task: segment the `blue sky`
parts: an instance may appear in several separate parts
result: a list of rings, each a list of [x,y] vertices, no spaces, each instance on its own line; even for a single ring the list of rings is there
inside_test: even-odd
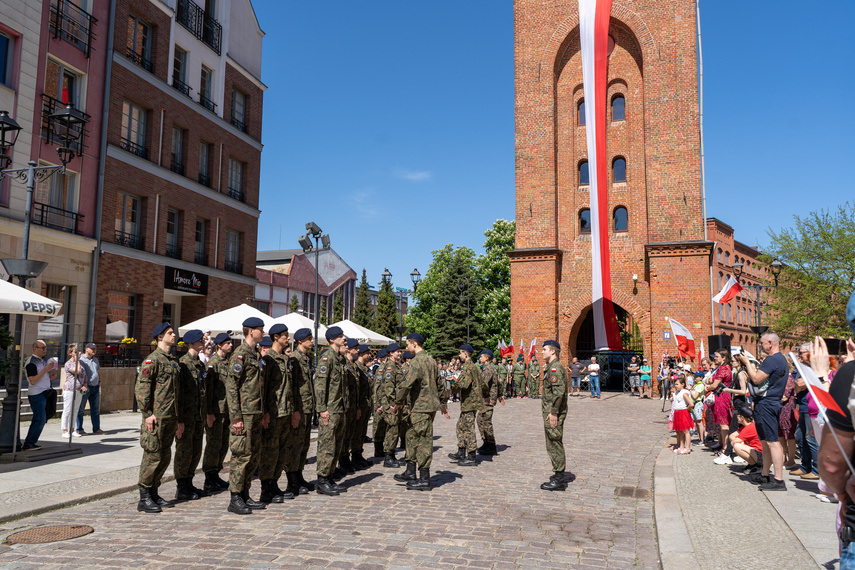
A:
[[[366,267],[370,283],[377,283],[385,266],[393,273],[395,286],[409,285],[409,274],[416,266],[424,275],[431,260],[430,252],[452,242],[481,251],[484,231],[497,219],[514,217],[513,9],[511,0],[334,1],[252,0],[265,33],[262,78],[268,86],[264,105],[261,207],[257,249],[295,248],[306,221],[314,221],[331,236],[333,247],[358,273]],[[708,213],[735,227],[737,239],[751,245],[768,243],[766,229],[792,224],[792,215],[855,200],[850,176],[855,118],[849,98],[855,90],[850,54],[855,51],[855,36],[849,27],[855,16],[855,2],[833,1],[821,10],[807,10],[802,2],[780,1],[772,11],[768,3],[727,0],[701,2],[704,68],[704,114]]]

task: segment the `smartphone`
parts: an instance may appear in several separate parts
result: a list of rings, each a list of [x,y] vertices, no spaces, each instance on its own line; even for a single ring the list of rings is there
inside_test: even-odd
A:
[[[829,338],[823,338],[826,345],[830,356],[836,356],[841,354],[845,354],[845,341],[841,339]]]

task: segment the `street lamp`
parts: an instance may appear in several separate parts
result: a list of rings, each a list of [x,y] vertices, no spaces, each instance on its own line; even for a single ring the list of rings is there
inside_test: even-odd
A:
[[[749,284],[748,287],[754,289],[754,294],[756,319],[757,325],[749,327],[758,336],[758,353],[759,351],[759,339],[770,327],[762,325],[760,294],[762,289],[773,289],[778,287],[779,276],[783,267],[783,263],[776,259],[770,263],[770,269],[774,279],[774,285],[762,285],[759,283]],[[744,265],[741,261],[733,264],[734,275],[738,280],[743,274]]]
[[[407,327],[403,326],[403,301],[406,296],[409,295],[410,291],[407,290],[403,291],[394,291],[399,310],[399,326],[395,328],[399,343],[407,331]],[[418,284],[421,280],[421,276],[417,268],[410,273],[410,276],[414,287],[413,292],[417,289]],[[389,281],[391,288],[391,281],[392,275],[388,268],[384,268],[383,277]]]
[[[330,249],[330,239],[328,234],[323,234],[321,229],[315,222],[309,222],[305,225],[307,233],[298,237],[298,241],[304,253],[308,254],[314,252],[315,256],[315,284],[314,307],[314,359],[315,369],[317,369],[318,355],[319,306],[319,253],[321,249]],[[315,240],[313,248],[311,238]],[[320,239],[321,245],[319,246],[319,241]]]

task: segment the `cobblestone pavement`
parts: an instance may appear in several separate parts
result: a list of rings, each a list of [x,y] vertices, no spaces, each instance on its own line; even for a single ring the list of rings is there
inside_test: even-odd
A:
[[[310,494],[244,517],[227,513],[228,493],[180,505],[156,516],[136,513],[137,494],[129,493],[7,523],[0,527],[0,538],[20,529],[59,524],[89,524],[96,532],[80,539],[41,545],[0,545],[0,568],[82,567],[221,568],[450,568],[462,566],[484,568],[654,568],[659,566],[651,490],[654,459],[667,437],[658,401],[639,400],[623,395],[606,393],[603,400],[571,398],[565,433],[568,467],[576,477],[564,494],[541,491],[538,486],[550,475],[550,464],[545,452],[539,400],[511,400],[497,408],[494,420],[500,454],[473,468],[450,463],[446,454],[456,450],[455,427],[458,405],[452,403],[452,420],[438,416],[435,425],[436,450],[432,470],[434,489],[430,492],[407,491],[391,477],[397,471],[377,465],[344,480],[350,491],[336,498]],[[160,489],[165,497],[173,496],[174,482]],[[307,466],[307,478],[314,479],[314,464]],[[256,499],[260,488],[256,480],[251,493]]]

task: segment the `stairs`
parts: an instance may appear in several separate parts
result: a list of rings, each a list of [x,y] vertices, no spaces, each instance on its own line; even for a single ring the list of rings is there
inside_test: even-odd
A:
[[[20,392],[21,403],[20,416],[20,422],[29,422],[32,418],[32,411],[27,396],[28,388],[23,388]],[[57,413],[54,417],[59,417],[62,412],[63,395],[62,390],[58,390],[54,388],[58,392],[57,397]],[[6,398],[6,391],[4,387],[3,389],[0,389],[0,401]],[[2,414],[2,410],[0,410],[0,414]]]

